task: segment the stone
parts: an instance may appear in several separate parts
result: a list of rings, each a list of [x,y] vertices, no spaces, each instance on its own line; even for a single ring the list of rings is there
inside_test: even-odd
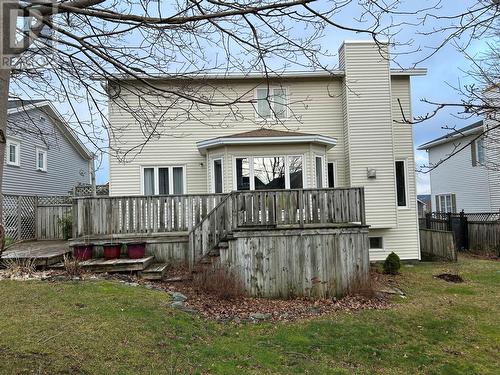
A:
[[[250,313],[249,316],[250,319],[253,320],[258,321],[267,320],[271,318],[271,314],[267,313]]]
[[[187,297],[181,293],[177,292],[173,292],[175,293],[172,293],[172,298],[173,302],[185,302],[187,299]]]
[[[180,309],[184,309],[185,305],[184,307],[184,302],[182,301],[175,301],[171,303],[171,307],[173,308]]]

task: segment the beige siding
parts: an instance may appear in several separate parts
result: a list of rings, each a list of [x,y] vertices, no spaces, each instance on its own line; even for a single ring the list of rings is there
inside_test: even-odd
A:
[[[111,195],[140,194],[140,175],[141,165],[184,165],[187,173],[187,193],[202,193],[209,190],[205,157],[200,155],[196,147],[196,141],[252,130],[266,124],[255,120],[255,111],[250,103],[238,105],[240,119],[226,122],[225,127],[218,126],[228,113],[222,113],[226,108],[208,114],[200,114],[204,109],[192,109],[193,114],[190,119],[180,118],[162,123],[165,134],[157,138],[153,137],[144,147],[139,155],[129,154],[125,163],[120,163],[118,159],[124,157],[123,152],[110,160],[110,191]],[[343,130],[341,98],[341,79],[313,79],[311,80],[290,80],[282,85],[288,88],[290,107],[292,112],[287,120],[282,124],[267,124],[278,130],[296,130],[308,133],[317,133],[338,138],[338,144],[329,152],[328,157],[339,161],[339,171],[343,173],[344,148],[342,134]],[[110,120],[117,131],[112,146],[121,150],[126,150],[146,140],[141,130],[140,121],[133,118],[117,104],[110,103]],[[248,82],[225,82],[226,92],[243,94],[248,91],[247,99],[253,95],[253,90],[260,82]],[[127,100],[127,106],[140,107],[135,96],[130,96]],[[196,116],[202,117],[203,122],[197,121]],[[273,150],[273,146],[268,146],[268,150]]]
[[[381,56],[378,48],[372,43],[351,42],[343,44],[344,68],[345,72],[347,121],[345,125],[347,129],[350,182],[351,186],[365,186],[365,193],[367,216],[367,223],[373,227],[382,228],[393,228],[397,226],[394,174],[393,139],[391,107],[391,93],[389,61]],[[375,169],[377,174],[376,179],[367,179],[367,169]]]
[[[384,250],[370,250],[370,260],[384,260],[388,254],[393,251],[399,255],[402,259],[420,259],[418,228],[416,191],[415,164],[413,145],[413,134],[411,125],[397,123],[402,120],[401,109],[398,102],[399,97],[406,118],[411,118],[410,83],[408,77],[399,77],[391,79],[392,103],[392,110],[394,122],[393,126],[394,132],[394,155],[396,160],[405,160],[407,166],[408,204],[408,208],[402,208],[397,210],[397,228],[382,230],[370,230],[370,236],[383,236]]]

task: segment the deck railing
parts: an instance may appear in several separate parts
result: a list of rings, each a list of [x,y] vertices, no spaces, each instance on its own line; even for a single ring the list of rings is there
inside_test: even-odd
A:
[[[225,194],[107,197],[89,197],[75,198],[73,205],[73,237],[133,234],[192,231],[195,227],[208,226],[211,236],[217,236],[220,228],[255,227],[262,226],[348,223],[357,222],[365,224],[363,188],[338,188],[333,189],[305,189],[242,191]]]
[[[88,236],[173,232],[184,232],[190,230],[198,224],[227,194],[202,194],[200,195],[131,196],[103,197],[87,197],[75,198],[73,204],[73,238]]]

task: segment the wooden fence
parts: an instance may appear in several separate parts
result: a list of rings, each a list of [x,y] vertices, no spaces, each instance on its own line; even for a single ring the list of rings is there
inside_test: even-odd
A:
[[[444,231],[424,229],[419,229],[420,237],[420,245],[422,258],[430,260],[439,259],[451,261],[457,261],[457,253],[455,248],[453,231]]]
[[[495,254],[500,257],[500,222],[468,222],[469,250],[476,253],[485,254]]]
[[[59,223],[59,219],[67,216],[71,216],[71,197],[67,196],[32,196],[10,195],[3,195],[3,218],[2,218],[6,233],[6,237],[13,241],[40,239],[64,239],[61,225]]]

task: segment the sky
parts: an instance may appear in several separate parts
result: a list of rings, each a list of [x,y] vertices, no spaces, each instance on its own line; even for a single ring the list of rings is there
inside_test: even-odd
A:
[[[412,77],[412,107],[414,116],[423,115],[433,109],[420,101],[424,98],[438,102],[460,102],[460,95],[451,87],[458,87],[467,82],[467,74],[463,72],[469,70],[469,63],[463,54],[457,52],[453,46],[447,45],[435,55],[417,66],[427,68],[428,72],[425,77]],[[455,116],[456,110],[443,109],[436,117],[414,126],[414,148],[432,139],[447,133],[443,126],[458,128],[472,123],[476,119],[460,119]],[[403,66],[409,67],[423,56],[428,54],[430,50],[426,50],[425,46],[435,45],[442,40],[442,35],[424,36],[418,35],[419,30],[409,27],[404,27],[397,36],[396,40],[402,42],[410,39],[414,40],[414,46],[422,46],[423,51],[398,58],[398,63]],[[367,39],[367,35],[361,35],[335,29],[327,29],[326,34],[320,41],[324,47],[335,52],[344,40],[354,40]],[[462,0],[460,1],[444,1],[440,9],[435,11],[444,14],[454,14],[462,12],[465,6],[474,2]],[[342,22],[347,25],[356,25],[355,19],[359,16],[359,9],[352,7],[342,11]],[[419,174],[417,176],[417,190],[419,194],[430,193],[429,174]],[[97,179],[98,183],[108,182],[108,162],[106,157],[97,172]],[[485,41],[481,40],[472,44],[469,49],[469,53],[474,54],[478,53],[485,47]],[[416,151],[416,165],[422,165],[427,163],[427,156],[425,151]],[[334,62],[326,61],[329,65],[337,65],[339,56],[333,56]],[[424,0],[423,4],[432,4],[437,1]],[[294,33],[300,34],[300,30],[293,30]],[[352,23],[348,21],[352,18]]]

